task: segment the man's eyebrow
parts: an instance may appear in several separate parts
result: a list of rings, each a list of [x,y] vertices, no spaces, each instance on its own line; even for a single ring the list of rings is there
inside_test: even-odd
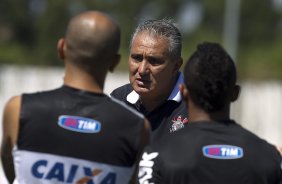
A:
[[[130,55],[141,55],[143,54],[137,53],[130,53]]]
[[[149,55],[145,56],[146,58],[151,59],[162,59],[166,57],[163,56],[155,56],[157,55],[152,56],[150,55],[148,56]]]

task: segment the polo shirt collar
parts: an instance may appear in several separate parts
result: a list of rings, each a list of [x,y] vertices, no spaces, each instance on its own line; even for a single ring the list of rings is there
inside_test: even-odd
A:
[[[179,89],[179,85],[184,83],[184,78],[182,73],[180,72],[179,71],[179,76],[177,81],[168,99],[166,100],[172,100],[178,102],[180,102],[182,99],[181,94]],[[134,104],[138,101],[140,97],[139,96],[134,90],[132,92],[128,94],[126,99],[129,103]]]

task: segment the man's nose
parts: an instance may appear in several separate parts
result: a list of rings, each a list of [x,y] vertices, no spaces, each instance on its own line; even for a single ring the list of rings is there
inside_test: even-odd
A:
[[[138,73],[141,75],[144,75],[149,73],[149,65],[147,61],[145,60],[142,61],[142,63],[141,61],[138,69]]]

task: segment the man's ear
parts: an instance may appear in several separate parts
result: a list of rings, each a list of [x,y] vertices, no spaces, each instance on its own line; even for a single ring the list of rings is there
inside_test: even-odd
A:
[[[64,49],[65,43],[65,39],[64,38],[60,38],[57,43],[57,49],[58,55],[60,59],[64,59],[65,57],[65,53]]]
[[[181,56],[176,62],[175,65],[175,71],[177,74],[180,69],[183,63],[183,60]]]
[[[115,68],[116,68],[120,61],[121,56],[119,55],[121,54],[117,54],[113,57],[111,65],[109,67],[109,71],[112,72],[113,72]]]
[[[180,84],[179,87],[183,100],[186,102],[188,101],[188,91],[185,85],[184,84]]]
[[[240,94],[241,88],[239,85],[235,85],[231,95],[232,95],[231,98],[231,102],[233,102],[237,100]]]

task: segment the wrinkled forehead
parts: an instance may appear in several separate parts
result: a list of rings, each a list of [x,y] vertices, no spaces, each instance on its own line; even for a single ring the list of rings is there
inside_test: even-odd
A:
[[[135,35],[132,39],[131,45],[130,46],[130,50],[135,48],[136,47],[141,47],[139,46],[147,47],[151,48],[164,50],[168,52],[170,51],[170,47],[169,40],[165,37],[152,33],[147,31],[143,31]]]
[[[143,34],[139,34],[133,39],[132,44],[130,50],[131,54],[132,52],[136,53],[145,52],[153,54],[164,55],[169,56],[170,52],[169,51],[169,45],[168,40],[162,37],[155,35],[154,35],[147,33],[141,33]]]

